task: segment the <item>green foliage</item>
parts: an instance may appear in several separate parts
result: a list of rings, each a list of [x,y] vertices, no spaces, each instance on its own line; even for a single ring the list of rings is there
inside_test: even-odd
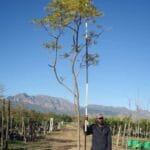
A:
[[[89,54],[88,57],[88,64],[91,65],[97,65],[99,61],[98,62],[99,55],[97,54]]]
[[[91,0],[51,0],[45,8],[47,12],[46,16],[40,19],[35,19],[33,22],[36,24],[40,25],[47,31],[50,36],[50,42],[48,43],[44,43],[44,47],[49,49],[52,50],[51,57],[51,63],[49,66],[54,69],[55,69],[55,74],[58,81],[59,79],[59,83],[62,82],[59,78],[57,73],[56,72],[56,64],[58,67],[58,57],[61,56],[62,58],[70,60],[76,64],[75,68],[79,68],[76,66],[84,67],[86,63],[87,59],[82,50],[85,48],[85,41],[83,37],[85,37],[85,34],[81,31],[83,27],[82,24],[84,24],[87,19],[88,22],[92,21],[93,25],[95,22],[95,18],[102,16],[104,14],[100,11],[92,4]],[[58,54],[58,50],[62,49],[62,42],[60,45],[60,40],[64,38],[64,34],[66,30],[68,30],[69,28],[69,37],[66,38],[72,38],[72,43],[69,39],[69,42],[71,47],[68,51],[67,49],[69,48],[63,50],[63,53],[61,50],[61,54]],[[87,43],[88,47],[91,45],[96,44],[97,39],[98,39],[101,34],[101,32],[90,31],[88,32]],[[89,66],[93,65],[97,65],[99,57],[98,54],[89,52],[88,57],[88,64]],[[76,69],[77,73],[80,69]]]
[[[90,0],[52,0],[47,6],[45,9],[47,10],[48,15],[42,19],[37,20],[33,20],[37,23],[40,24],[46,24],[53,28],[61,28],[66,26],[74,21],[76,21],[80,18],[92,18],[98,16],[102,16],[102,12],[98,12],[96,8],[90,3]]]
[[[132,127],[136,127],[139,123],[139,126],[143,129],[145,129],[150,126],[150,120],[146,119],[134,120],[128,117],[121,118],[117,117],[107,117],[109,118],[105,118],[105,123],[113,127],[114,126],[121,126],[119,125],[124,126],[125,124],[129,124],[130,123]],[[90,118],[89,120],[90,124],[95,123],[95,118]]]
[[[57,44],[56,41],[52,41],[49,43],[44,43],[44,47],[50,49],[54,50],[57,49],[61,49],[62,47],[62,46]]]
[[[26,143],[23,141],[19,141],[15,140],[13,141],[9,141],[9,149],[16,150],[20,150],[18,149],[22,150],[20,149],[25,149]]]
[[[12,121],[13,125],[12,123],[13,129],[16,126],[21,128],[22,122],[22,117],[24,118],[24,122],[26,127],[29,123],[41,125],[43,121],[49,122],[50,117],[51,118],[54,118],[54,121],[58,122],[62,121],[67,122],[71,122],[73,121],[72,117],[64,114],[61,115],[52,113],[47,113],[37,112],[33,110],[28,110],[24,108],[22,108],[18,106],[11,108],[11,113]],[[1,117],[0,115],[0,119],[1,121]]]

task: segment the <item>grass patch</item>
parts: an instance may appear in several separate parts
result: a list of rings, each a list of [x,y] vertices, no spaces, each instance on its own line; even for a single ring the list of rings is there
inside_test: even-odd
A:
[[[27,144],[22,141],[19,141],[15,140],[13,141],[9,141],[8,144],[8,149],[13,150],[27,150],[26,145]]]

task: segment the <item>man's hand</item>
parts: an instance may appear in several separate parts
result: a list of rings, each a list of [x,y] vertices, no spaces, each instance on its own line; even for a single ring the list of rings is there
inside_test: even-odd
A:
[[[84,118],[84,120],[88,121],[88,115],[85,115]]]

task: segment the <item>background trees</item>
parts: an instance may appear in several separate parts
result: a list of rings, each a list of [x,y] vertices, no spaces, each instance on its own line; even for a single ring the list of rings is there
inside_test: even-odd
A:
[[[17,143],[21,140],[20,145],[21,147],[21,143],[27,142],[26,145],[29,145],[28,141],[32,141],[36,140],[41,137],[41,138],[45,137],[46,134],[49,134],[49,124],[50,118],[54,118],[54,125],[58,125],[58,123],[63,121],[66,124],[74,128],[74,124],[75,120],[74,116],[61,115],[52,113],[47,113],[37,112],[32,110],[28,110],[24,108],[17,106],[10,107],[11,114],[10,117],[10,124],[9,133],[11,133],[11,135],[7,134],[5,133],[7,133],[8,123],[7,115],[9,111],[9,103],[6,99],[5,102],[0,100],[0,104],[4,103],[3,104],[3,113],[1,108],[0,110],[0,134],[2,138],[0,139],[3,140],[3,144],[0,145],[3,146],[6,150],[6,142],[8,139],[8,148],[10,148],[13,142],[12,133],[16,134],[18,137],[15,136]],[[136,119],[125,117],[107,117],[109,118],[104,118],[106,119],[106,123],[111,127],[113,136],[113,146],[117,146],[119,150],[121,148],[125,149],[125,146],[127,146],[127,141],[131,139],[136,139],[140,141],[148,141],[150,137],[150,120],[146,119],[134,120]],[[89,122],[92,123],[95,121],[95,117],[93,118],[89,118]],[[2,112],[3,114],[3,129],[2,126]],[[36,132],[39,131],[38,133],[40,137],[37,137]],[[10,138],[6,138],[7,135],[11,137]],[[22,125],[22,121],[24,125],[23,127]],[[26,138],[26,142],[24,138],[24,136]]]

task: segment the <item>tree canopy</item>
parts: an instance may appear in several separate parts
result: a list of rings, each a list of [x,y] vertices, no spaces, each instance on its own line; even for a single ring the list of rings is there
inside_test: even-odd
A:
[[[72,23],[72,22],[77,21],[80,19],[91,18],[98,16],[102,16],[103,14],[102,12],[98,11],[97,10],[93,4],[92,6],[91,0],[52,0],[45,8],[48,14],[48,15],[41,19],[35,21],[40,24],[46,24],[53,28],[61,28],[67,26]]]

